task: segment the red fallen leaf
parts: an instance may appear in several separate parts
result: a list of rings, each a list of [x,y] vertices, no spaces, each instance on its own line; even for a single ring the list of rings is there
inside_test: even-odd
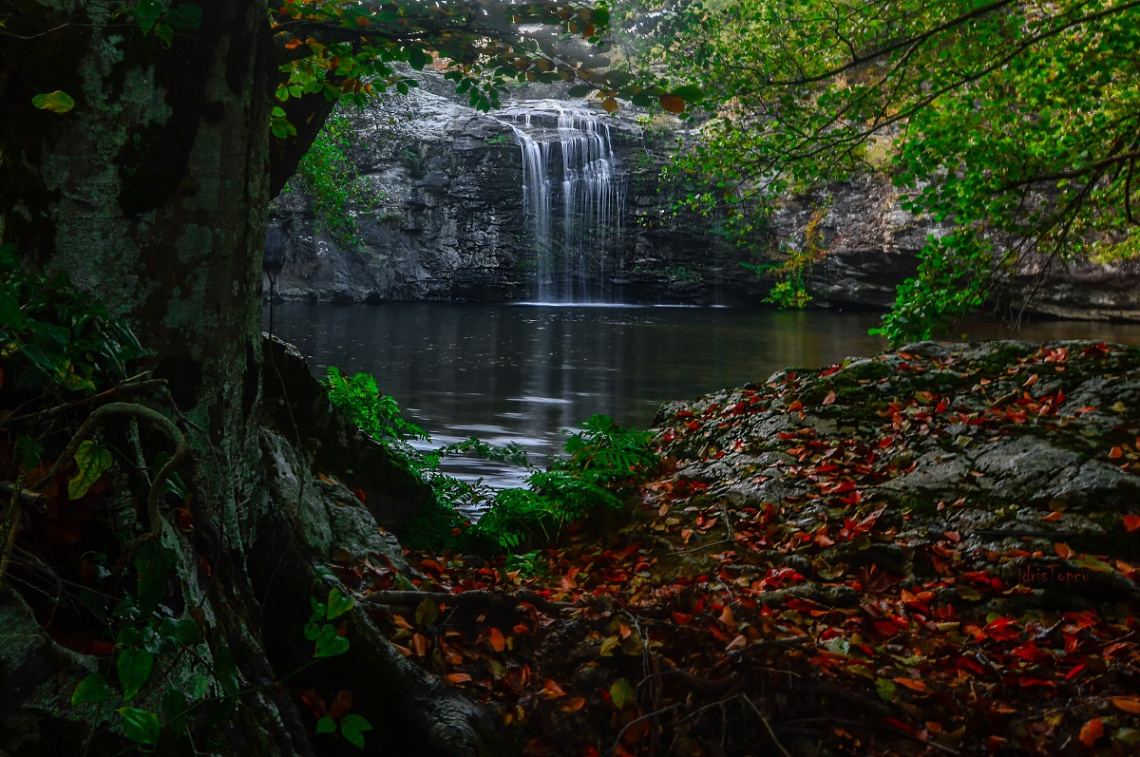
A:
[[[1031,386],[1036,383],[1039,379],[1039,374],[1033,374],[1023,383],[1022,387],[1027,387]]]
[[[999,617],[987,624],[982,631],[983,637],[987,637],[998,641],[1005,641],[1020,637],[1021,633],[1016,627],[1018,622],[1009,618]]]
[[[468,673],[456,672],[454,673],[450,673],[445,676],[446,680],[453,684],[457,684],[471,682],[472,678]]]
[[[1061,519],[1064,513],[1060,511],[1056,511],[1044,516],[1040,520],[1043,522],[1055,522]]]
[[[692,615],[674,611],[671,614],[674,620],[677,624],[682,626],[691,624],[693,617]]]
[[[911,735],[915,735],[915,730],[910,726],[898,719],[893,717],[884,717],[882,720],[883,723]]]
[[[944,412],[948,407],[948,403],[944,400],[940,400],[936,406],[934,413],[937,414]]]
[[[788,407],[788,411],[799,411],[803,409],[802,401],[798,400],[794,400]]]
[[[334,719],[338,719],[351,712],[353,703],[353,692],[350,690],[340,690],[336,694],[332,703],[328,709],[327,715]]]
[[[1075,666],[1063,677],[1066,681],[1070,680],[1076,676],[1087,667],[1083,663]]]
[[[429,645],[429,641],[422,633],[416,632],[413,636],[413,647],[417,655],[421,657],[425,656],[427,653]]]
[[[1076,411],[1077,413],[1082,415],[1091,412],[1098,410],[1096,406],[1084,406]]]
[[[1118,459],[1123,457],[1124,452],[1120,446],[1115,446],[1110,449],[1109,458],[1112,459]]]
[[[1136,514],[1126,514],[1123,520],[1126,531],[1131,532],[1140,529],[1140,515]]]
[[[916,692],[925,692],[927,688],[926,684],[920,681],[903,677],[893,678],[894,682]]]
[[[1054,658],[1050,653],[1037,647],[1036,643],[1032,640],[1023,645],[1011,650],[1010,654],[1024,660],[1032,662],[1039,662],[1050,661]]]
[[[585,697],[574,697],[560,705],[559,709],[564,712],[575,712],[582,709],[586,701]]]
[[[958,544],[961,538],[960,532],[956,531],[948,531],[944,532],[944,536],[953,543]]]
[[[492,627],[488,633],[487,639],[494,651],[501,652],[505,649],[506,643],[505,639],[502,633],[498,628]]]
[[[1091,748],[1104,734],[1104,726],[1101,718],[1093,718],[1084,724],[1081,729],[1079,735],[1080,741],[1087,747]]]
[[[827,395],[823,399],[821,403],[824,406],[828,406],[834,403],[836,398],[836,395],[834,391],[829,391]]]
[[[351,489],[352,493],[358,498],[361,503],[366,503],[366,493],[361,489]]]
[[[1068,559],[1072,557],[1076,554],[1075,551],[1064,542],[1061,542],[1053,544],[1056,554],[1064,559]]]
[[[892,621],[876,621],[873,625],[876,631],[885,636],[892,637],[898,634],[900,627]]]

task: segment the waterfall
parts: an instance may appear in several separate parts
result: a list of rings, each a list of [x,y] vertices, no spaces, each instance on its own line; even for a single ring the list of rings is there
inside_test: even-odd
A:
[[[513,130],[522,155],[525,235],[535,254],[536,270],[535,298],[541,302],[598,302],[608,300],[609,280],[620,266],[626,186],[626,175],[619,171],[608,124],[599,115],[584,109],[570,109],[555,101],[541,101],[503,111]]]

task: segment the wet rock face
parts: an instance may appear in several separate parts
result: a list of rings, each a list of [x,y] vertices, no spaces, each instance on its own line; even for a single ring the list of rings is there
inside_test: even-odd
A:
[[[284,268],[274,277],[274,295],[289,300],[377,303],[390,300],[513,301],[536,298],[544,266],[534,246],[533,201],[524,191],[525,160],[515,129],[526,120],[522,113],[532,108],[534,136],[550,144],[547,159],[553,167],[561,163],[556,117],[550,117],[549,101],[517,101],[490,115],[475,111],[426,78],[422,89],[350,116],[359,141],[350,154],[375,197],[371,207],[357,208],[358,248],[345,250],[316,228],[309,198],[299,194],[280,196],[270,217],[270,229],[285,232]],[[768,250],[803,247],[809,223],[826,253],[807,275],[807,287],[817,307],[887,308],[895,300],[897,285],[917,271],[916,256],[929,234],[946,230],[902,210],[899,196],[885,177],[862,177],[787,200],[773,213],[765,237],[750,249],[735,247],[710,230],[714,222],[694,214],[672,214],[681,190],[662,183],[661,171],[678,139],[687,137],[683,125],[660,116],[645,130],[624,110],[611,117],[604,117],[624,200],[620,214],[606,214],[614,228],[575,233],[568,245],[605,261],[575,276],[594,276],[590,285],[560,284],[546,289],[603,292],[602,298],[637,303],[759,305],[774,282],[743,267]],[[1140,320],[1140,265],[1066,267],[1059,263],[1029,258],[1005,281],[993,303],[1000,308],[1036,313],[1072,318]],[[551,171],[554,239],[561,242],[558,187],[564,178]]]

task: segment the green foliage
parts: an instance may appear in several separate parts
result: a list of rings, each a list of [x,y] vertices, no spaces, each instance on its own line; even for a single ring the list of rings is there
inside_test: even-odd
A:
[[[779,197],[884,166],[903,194],[904,208],[956,228],[955,238],[926,246],[919,277],[900,288],[899,311],[879,330],[894,341],[921,336],[940,323],[983,302],[995,268],[1028,254],[1057,256],[1064,260],[1126,259],[1137,254],[1136,219],[1140,76],[1130,62],[1140,53],[1140,9],[1133,2],[1068,0],[1044,4],[1014,0],[906,0],[896,3],[832,3],[821,0],[698,0],[680,5],[674,35],[662,42],[662,49],[688,51],[670,62],[673,81],[701,84],[709,117],[699,138],[672,171],[718,189],[714,192],[695,191],[688,199],[707,210],[772,205]],[[775,294],[779,299],[796,301],[794,282]],[[999,256],[983,251],[995,242],[1008,250]]]
[[[372,375],[364,373],[357,373],[350,377],[335,367],[328,367],[324,384],[327,388],[330,401],[344,412],[351,421],[376,440],[386,444],[411,439],[429,439],[428,435],[419,427],[401,417],[398,405],[391,396],[381,394]]]
[[[967,228],[941,238],[929,237],[919,256],[921,262],[916,276],[898,286],[898,296],[892,310],[884,317],[882,325],[871,330],[871,334],[885,336],[892,345],[906,341],[927,339],[937,333],[947,331],[970,312],[983,305],[988,282],[993,272],[993,254],[988,244]]]
[[[624,485],[657,464],[657,456],[648,448],[650,434],[618,427],[609,416],[595,415],[578,426],[582,431],[569,435],[563,446],[568,456],[554,461],[545,472],[531,468],[522,449],[516,445],[501,449],[474,439],[444,448],[441,452],[473,451],[492,459],[523,464],[531,471],[525,488],[509,488],[496,491],[438,475],[430,477],[438,504],[412,521],[401,534],[401,540],[414,549],[480,551],[488,548],[512,553],[536,545],[554,542],[568,525],[588,521],[604,512],[615,512],[623,508],[619,495]],[[490,503],[478,522],[472,525],[456,511],[456,505],[471,509]]]
[[[0,250],[0,359],[4,365],[3,386],[28,391],[69,392],[88,396],[112,382],[127,378],[127,365],[143,354],[141,346],[125,324],[110,317],[102,306],[95,304],[89,294],[79,292],[63,273],[50,277],[22,272],[13,246],[2,246]]]
[[[337,656],[346,652],[349,647],[349,641],[341,635],[337,625],[327,621],[332,621],[352,608],[355,600],[350,596],[344,594],[338,589],[332,588],[325,602],[320,602],[315,599],[311,599],[312,613],[309,621],[304,628],[304,635],[306,639],[315,643],[314,658],[323,658]]]
[[[797,248],[785,246],[783,259],[777,262],[766,262],[758,264],[742,263],[743,266],[758,275],[769,274],[775,277],[776,281],[765,298],[766,302],[775,304],[782,309],[804,309],[812,299],[807,290],[805,278],[812,266],[826,254],[819,226],[826,213],[826,208],[819,208],[814,212],[805,229],[805,237],[803,245]]]
[[[358,169],[348,155],[358,138],[349,119],[339,110],[330,116],[299,164],[295,175],[285,187],[286,193],[303,188],[308,194],[313,204],[316,231],[325,231],[343,249],[354,249],[358,244],[358,228],[354,213],[375,211],[383,195],[373,190],[367,180],[359,174]],[[296,129],[286,119],[284,110],[277,106],[271,128],[276,136],[283,138],[296,134]]]

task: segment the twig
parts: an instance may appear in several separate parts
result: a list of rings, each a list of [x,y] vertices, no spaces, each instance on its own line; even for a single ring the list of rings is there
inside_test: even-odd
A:
[[[793,757],[779,741],[769,722],[760,710],[751,699],[747,695],[741,694],[743,701],[747,703],[761,721],[772,741],[780,752],[786,757]]]
[[[459,607],[471,606],[504,605],[512,609],[527,602],[545,613],[556,614],[568,609],[582,609],[583,606],[570,603],[553,602],[527,589],[511,594],[503,594],[480,590],[452,593],[420,591],[405,591],[391,590],[374,592],[363,598],[362,603],[383,607],[394,605],[417,605],[426,599],[441,603]]]
[[[167,385],[167,381],[163,379],[154,379],[132,382],[129,379],[113,387],[93,396],[70,402],[57,405],[47,409],[9,418],[4,421],[4,425],[32,420],[46,419],[71,409],[83,406],[126,392],[142,391]]]

